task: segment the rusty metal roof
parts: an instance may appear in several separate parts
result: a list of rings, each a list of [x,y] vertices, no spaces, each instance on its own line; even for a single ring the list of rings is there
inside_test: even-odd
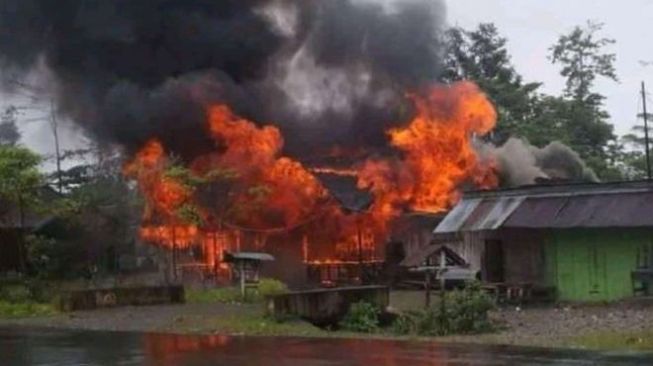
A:
[[[653,226],[653,192],[640,192],[636,193],[626,193],[572,196],[560,197],[535,197],[527,199],[504,224],[504,227],[527,228],[578,228],[609,227],[646,227]]]
[[[653,182],[621,182],[623,183],[540,186],[499,191],[475,192],[465,195],[463,199],[436,228],[434,234],[441,235],[462,232],[490,230],[501,228],[585,228],[608,227],[653,227]]]

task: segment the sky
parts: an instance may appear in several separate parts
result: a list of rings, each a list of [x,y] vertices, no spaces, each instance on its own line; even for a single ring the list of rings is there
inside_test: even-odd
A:
[[[596,83],[597,91],[607,97],[605,102],[617,134],[625,134],[637,123],[643,123],[635,118],[636,114],[641,112],[640,83],[645,80],[651,92],[648,100],[649,112],[653,110],[653,63],[649,66],[642,66],[639,61],[653,61],[653,48],[650,43],[653,38],[653,0],[446,0],[448,12],[447,18],[450,25],[456,25],[466,28],[472,28],[481,22],[491,22],[496,24],[501,34],[508,39],[508,49],[516,68],[526,81],[538,81],[544,83],[542,91],[553,94],[559,94],[564,86],[564,79],[559,74],[559,66],[551,64],[547,57],[549,53],[548,49],[561,34],[567,33],[575,26],[584,24],[589,20],[605,24],[600,35],[617,40],[608,50],[617,54],[616,69],[619,83],[601,80]]]
[[[612,117],[611,121],[615,126],[615,133],[626,134],[635,123],[639,123],[635,117],[641,110],[639,91],[641,81],[647,82],[653,96],[653,62],[648,66],[643,66],[639,61],[653,61],[653,47],[648,46],[653,38],[653,0],[445,0],[447,4],[447,17],[449,25],[458,25],[464,28],[474,28],[479,22],[492,22],[496,24],[501,34],[508,39],[508,49],[515,67],[525,80],[543,82],[542,92],[559,94],[564,86],[564,80],[559,74],[559,68],[547,59],[548,49],[561,34],[569,32],[575,25],[583,25],[589,20],[605,24],[602,35],[615,39],[617,43],[608,50],[617,54],[616,70],[621,82],[599,81],[597,87],[598,92],[606,96],[606,107]],[[51,132],[46,122],[34,121],[23,125],[24,143],[44,154],[52,154],[54,145]],[[62,149],[74,148],[86,141],[80,131],[70,128],[61,130]],[[0,102],[0,107],[9,103],[22,102],[19,97],[2,95]],[[30,119],[44,115],[44,112],[32,111],[25,116]],[[653,111],[653,101],[649,109]]]

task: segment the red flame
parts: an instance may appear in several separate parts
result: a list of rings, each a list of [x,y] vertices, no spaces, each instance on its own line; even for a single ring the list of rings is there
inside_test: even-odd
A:
[[[494,163],[480,159],[474,148],[474,139],[491,131],[496,122],[496,112],[484,94],[472,83],[465,82],[447,86],[434,87],[424,94],[409,95],[416,111],[414,118],[402,127],[388,131],[389,143],[399,152],[395,158],[369,159],[358,166],[344,169],[328,167],[307,169],[300,163],[282,155],[283,139],[280,130],[270,125],[260,127],[236,114],[226,105],[210,106],[207,115],[207,130],[218,146],[215,152],[199,157],[188,165],[191,176],[198,181],[207,180],[216,170],[229,176],[230,187],[216,197],[199,197],[195,187],[166,172],[170,163],[162,145],[156,140],[149,141],[124,168],[125,174],[137,181],[146,202],[141,238],[166,247],[184,248],[194,245],[203,247],[205,262],[215,268],[222,259],[222,250],[234,250],[241,243],[232,232],[239,227],[264,231],[286,230],[319,220],[319,229],[325,231],[332,242],[335,252],[328,256],[313,256],[311,233],[306,232],[300,245],[304,261],[323,262],[338,260],[377,260],[379,245],[387,234],[388,223],[406,209],[437,212],[450,208],[459,198],[459,190],[463,184],[475,184],[481,187],[494,187],[497,183]],[[360,188],[367,189],[373,194],[373,204],[366,213],[345,214],[314,175],[318,173],[355,177]],[[195,207],[201,223],[188,224],[179,211],[189,204]],[[214,240],[217,234],[223,239]]]

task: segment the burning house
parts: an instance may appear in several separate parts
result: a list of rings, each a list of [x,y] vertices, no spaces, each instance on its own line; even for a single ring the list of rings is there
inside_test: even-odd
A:
[[[458,185],[474,177],[480,186],[493,184],[493,167],[478,160],[471,145],[471,131],[484,131],[494,125],[494,110],[483,94],[470,84],[460,84],[455,86],[435,88],[426,100],[416,100],[419,112],[406,127],[389,131],[391,143],[404,153],[404,157],[369,158],[344,170],[330,167],[306,167],[299,162],[280,155],[283,142],[279,130],[271,126],[258,127],[233,113],[229,107],[223,105],[210,107],[207,117],[208,129],[222,149],[199,156],[185,167],[172,165],[161,144],[158,140],[149,141],[125,167],[125,174],[136,180],[146,202],[141,235],[143,240],[170,248],[174,254],[180,249],[197,248],[205,262],[197,265],[217,274],[226,267],[221,265],[224,251],[256,250],[273,253],[280,264],[274,274],[283,279],[299,281],[302,263],[323,280],[335,280],[340,277],[357,277],[360,281],[382,261],[391,223],[407,209],[442,210],[457,200]],[[346,179],[352,187],[347,194],[336,181]],[[444,101],[452,103],[444,113],[438,109]],[[365,196],[355,190],[367,191]]]
[[[482,192],[468,192],[435,229],[435,241],[455,250],[475,269],[481,270],[483,281],[505,287],[517,286],[531,290],[553,289],[559,301],[605,301],[622,299],[649,292],[653,269],[653,249],[651,239],[653,227],[653,183],[643,182],[562,184],[542,185]]]
[[[382,263],[393,223],[407,212],[437,213],[448,209],[459,200],[461,186],[485,188],[497,186],[497,161],[489,154],[479,154],[480,139],[494,128],[497,114],[487,97],[472,83],[462,82],[446,85],[439,83],[445,11],[443,1],[419,0],[382,3],[349,0],[209,1],[69,1],[64,4],[43,0],[10,0],[0,8],[0,57],[5,75],[34,78],[50,87],[57,113],[71,121],[102,146],[121,149],[125,155],[124,175],[133,181],[145,201],[139,239],[165,252],[171,276],[193,271],[206,278],[230,279],[224,252],[254,251],[271,253],[277,259],[267,273],[295,283],[305,282],[307,272],[321,280],[346,277],[362,280]],[[348,180],[348,192],[341,191],[338,179]]]

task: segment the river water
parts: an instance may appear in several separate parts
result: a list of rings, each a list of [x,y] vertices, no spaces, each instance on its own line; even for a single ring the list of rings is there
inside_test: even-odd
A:
[[[7,366],[64,366],[126,365],[189,366],[226,365],[231,366],[289,365],[296,366],[363,365],[375,366],[504,365],[653,365],[653,354],[612,354],[580,351],[536,349],[531,348],[466,345],[445,345],[436,343],[376,340],[318,339],[296,338],[205,336],[58,330],[12,328],[0,328],[0,366]]]

